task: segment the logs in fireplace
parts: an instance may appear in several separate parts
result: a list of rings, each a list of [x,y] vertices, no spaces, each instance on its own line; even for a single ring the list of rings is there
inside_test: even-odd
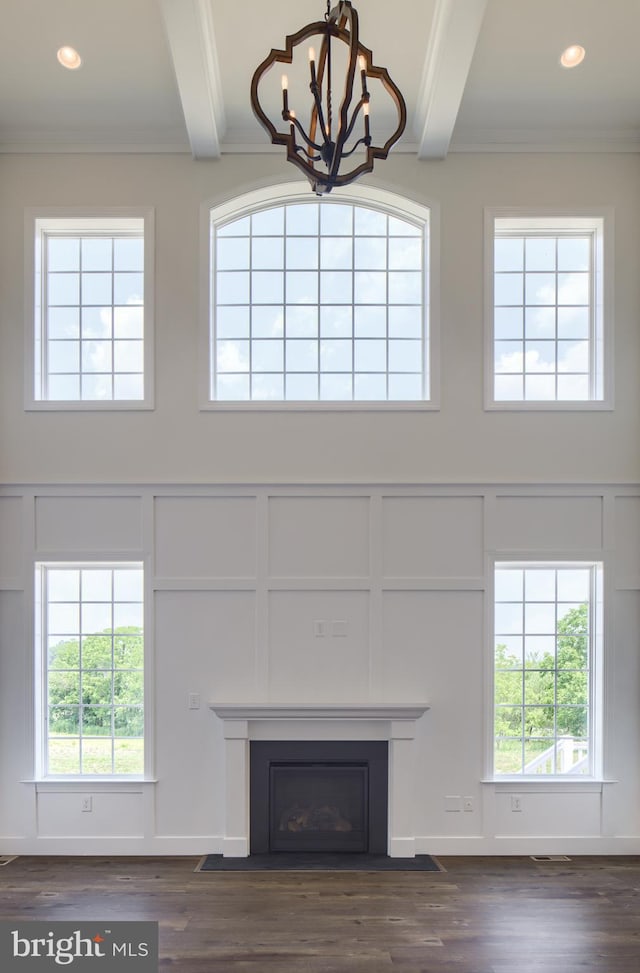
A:
[[[388,746],[386,741],[252,741],[250,754],[250,854],[285,851],[300,852],[356,852],[387,853]]]

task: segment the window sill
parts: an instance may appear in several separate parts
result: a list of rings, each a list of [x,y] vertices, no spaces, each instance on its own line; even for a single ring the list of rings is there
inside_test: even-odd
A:
[[[275,412],[283,411],[300,412],[370,412],[374,411],[387,412],[433,411],[439,410],[439,404],[432,401],[296,401],[210,401],[199,406],[201,411]]]
[[[614,405],[608,400],[552,401],[537,400],[521,401],[506,401],[489,401],[485,403],[485,411],[492,411],[501,412],[505,411],[516,412],[580,412],[603,411],[614,411]]]
[[[32,400],[25,404],[24,411],[29,412],[127,412],[154,411],[154,406],[151,401],[137,400],[118,400],[100,401],[80,400],[76,401]]]
[[[139,789],[141,785],[155,785],[159,781],[155,778],[150,778],[130,776],[112,776],[108,777],[102,776],[91,777],[71,776],[51,777],[23,779],[19,783],[35,785],[37,790],[58,790],[61,786],[65,789],[83,791],[89,789],[109,789],[113,787]]]
[[[512,777],[506,778],[502,776],[498,778],[486,778],[481,780],[482,785],[492,785],[498,792],[509,791],[534,792],[549,788],[570,791],[592,792],[596,793],[601,792],[603,785],[619,783],[614,779],[587,777],[581,778],[569,776],[528,777]]]

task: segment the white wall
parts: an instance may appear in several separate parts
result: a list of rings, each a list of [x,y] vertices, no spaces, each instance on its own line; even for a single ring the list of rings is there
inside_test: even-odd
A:
[[[415,808],[419,851],[640,851],[639,681],[640,563],[640,415],[637,378],[640,355],[640,175],[635,155],[454,156],[428,165],[400,155],[380,166],[380,185],[441,208],[441,410],[406,414],[219,413],[198,411],[200,206],[267,182],[292,179],[278,156],[229,158],[210,164],[179,157],[0,157],[0,483],[0,705],[0,852],[218,851],[223,818],[221,729],[209,708],[187,710],[189,691],[220,702],[429,702],[432,707],[418,725]],[[523,813],[511,813],[508,785],[486,784],[484,701],[486,600],[491,555],[513,552],[604,559],[607,600],[604,771],[614,784],[522,785]],[[152,205],[156,214],[156,409],[136,414],[29,413],[23,411],[23,241],[24,207],[63,205]],[[598,413],[484,413],[483,400],[482,242],[484,205],[611,205],[615,211],[615,411]],[[148,585],[156,783],[92,786],[21,783],[33,773],[31,604],[34,559],[86,555],[110,557],[124,551],[146,560]],[[347,621],[347,636],[315,638],[312,623]],[[446,795],[473,796],[475,810],[469,813],[444,811]],[[95,796],[91,815],[79,811],[85,793]]]

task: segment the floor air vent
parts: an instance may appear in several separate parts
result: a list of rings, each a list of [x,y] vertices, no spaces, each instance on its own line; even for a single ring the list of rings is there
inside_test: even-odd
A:
[[[539,862],[568,862],[572,860],[566,855],[533,855],[529,857],[532,861]]]

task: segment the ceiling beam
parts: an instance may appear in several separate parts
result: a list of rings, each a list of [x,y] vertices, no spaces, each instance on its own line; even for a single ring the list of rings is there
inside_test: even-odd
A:
[[[210,0],[160,0],[168,42],[173,63],[191,149],[194,158],[219,158],[221,153],[221,143],[226,127],[226,123],[211,4]]]
[[[447,154],[488,0],[437,0],[421,84],[416,106],[415,132],[418,143],[418,159],[444,158]]]

